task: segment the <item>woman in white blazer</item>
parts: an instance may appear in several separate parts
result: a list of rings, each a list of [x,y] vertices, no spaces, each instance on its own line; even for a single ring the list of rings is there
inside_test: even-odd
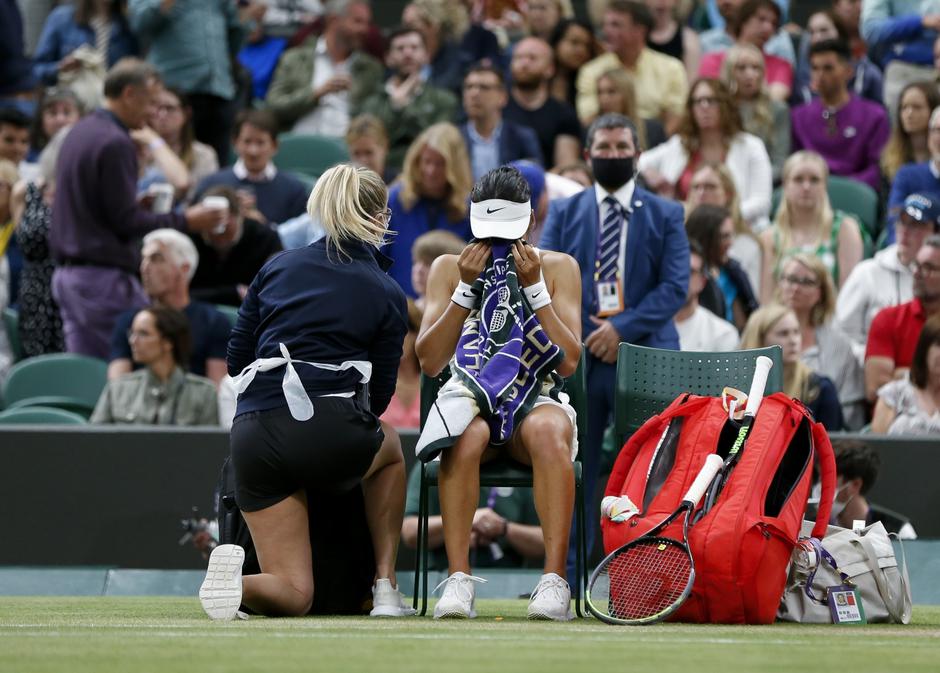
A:
[[[692,176],[699,165],[706,162],[724,163],[732,174],[738,192],[741,196],[741,213],[744,219],[755,231],[768,227],[772,193],[772,166],[764,144],[758,137],[743,131],[738,111],[729,90],[717,79],[701,78],[692,86],[686,105],[686,112],[677,134],[665,143],[642,154],[639,159],[638,168],[648,186],[659,194],[681,200],[686,200]]]

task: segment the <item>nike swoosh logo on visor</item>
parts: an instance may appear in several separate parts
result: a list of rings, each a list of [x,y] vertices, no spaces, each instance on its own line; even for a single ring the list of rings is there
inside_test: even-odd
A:
[[[487,208],[486,213],[488,214],[492,214],[501,210],[505,209],[505,207],[501,207],[496,209],[491,209]]]

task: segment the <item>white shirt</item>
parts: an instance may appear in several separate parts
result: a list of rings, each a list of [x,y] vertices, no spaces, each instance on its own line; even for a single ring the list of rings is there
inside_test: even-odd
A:
[[[837,295],[835,322],[853,341],[853,349],[860,362],[863,362],[869,328],[874,317],[881,309],[911,301],[913,297],[913,275],[909,267],[901,264],[897,254],[897,244],[880,251],[871,259],[863,260],[854,267]]]
[[[349,90],[326,94],[321,97],[314,109],[295,123],[292,132],[299,133],[339,137],[344,137],[348,127],[350,115]],[[350,58],[335,64],[327,52],[326,38],[316,41],[313,74],[311,85],[314,91],[336,75],[350,75]]]
[[[674,321],[679,337],[681,351],[725,352],[738,350],[739,340],[737,329],[730,323],[701,306],[697,306],[692,316],[684,321]]]
[[[232,168],[233,173],[237,179],[244,181],[250,178],[254,181],[262,182],[269,182],[275,178],[277,174],[277,169],[273,163],[268,163],[263,170],[260,177],[250,175],[243,161],[239,158]]]
[[[635,189],[635,180],[632,179],[612,193],[609,192],[599,184],[595,183],[595,190],[599,213],[599,219],[597,225],[599,231],[611,207],[604,201],[607,197],[612,195],[625,211],[626,215],[621,233],[618,262],[618,270],[621,278],[625,278],[625,254],[630,215],[633,211],[632,197]]]

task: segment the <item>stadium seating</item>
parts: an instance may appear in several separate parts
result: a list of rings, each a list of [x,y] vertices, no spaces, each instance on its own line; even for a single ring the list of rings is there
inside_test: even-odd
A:
[[[763,355],[770,357],[774,364],[770,372],[765,392],[769,394],[783,390],[782,350],[779,346],[732,352],[698,352],[657,349],[621,343],[618,351],[614,413],[614,435],[620,446],[646,421],[663,410],[679,395],[685,392],[703,395],[720,395],[724,387],[728,386],[748,392],[757,357]]]
[[[429,489],[438,484],[439,460],[422,464],[419,506],[418,544],[415,563],[414,608],[418,610],[419,594],[421,598],[420,616],[426,614],[428,591],[429,548],[428,542]],[[480,487],[533,487],[532,468],[508,459],[496,459],[480,466]],[[581,609],[581,595],[587,581],[587,552],[585,535],[585,496],[583,492],[582,470],[579,456],[574,465],[576,485],[575,508],[577,523],[576,575],[581,579],[574,588],[577,616],[583,616]],[[565,390],[577,414],[577,431],[579,439],[587,436],[587,405],[584,358],[583,351],[577,371],[565,380]],[[435,378],[422,375],[421,386],[421,418],[423,424],[436,398],[438,390],[449,375],[449,370],[445,369],[445,373]]]
[[[278,151],[273,160],[278,168],[304,174],[307,180],[318,177],[327,169],[332,166],[349,160],[349,155],[344,143],[340,140],[322,136],[285,133],[279,136],[279,146]]]
[[[229,305],[223,304],[217,304],[213,306],[227,318],[228,318],[233,328],[237,319],[238,311],[238,307],[234,307]]]
[[[107,376],[107,365],[105,361],[77,354],[60,353],[39,356],[20,361],[12,367],[3,390],[3,399],[7,409],[35,406],[54,407],[76,413],[86,418],[90,416],[105,385]]]
[[[19,336],[18,319],[18,312],[14,309],[6,307],[3,311],[3,323],[11,350],[14,363],[23,358],[22,347]]]
[[[26,406],[10,409],[0,412],[0,424],[5,425],[83,425],[87,423],[86,418],[74,412],[54,407],[36,406]]]

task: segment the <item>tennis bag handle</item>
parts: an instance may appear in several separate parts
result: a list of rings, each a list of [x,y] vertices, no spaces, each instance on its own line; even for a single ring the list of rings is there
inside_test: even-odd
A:
[[[867,564],[872,572],[879,593],[884,601],[889,614],[895,623],[906,624],[910,622],[912,607],[909,575],[902,541],[898,538],[900,553],[899,571],[900,579],[900,596],[894,596],[891,588],[886,581],[878,562],[878,555],[871,541],[867,536],[861,535],[851,540],[851,543],[862,547],[867,556]],[[889,533],[889,539],[897,536]]]
[[[817,422],[812,422],[812,418],[804,406],[804,411],[812,423],[812,435],[820,470],[821,492],[816,521],[811,536],[820,540],[825,536],[830,518],[837,483],[836,468],[833,448],[827,432],[822,424]]]
[[[662,433],[664,427],[676,417],[690,415],[702,407],[710,403],[712,398],[705,396],[697,396],[690,393],[682,393],[664,410],[644,423],[638,430],[631,435],[618,454],[605,490],[605,495],[620,496],[620,486],[626,481],[627,475],[634,461],[650,435]]]

